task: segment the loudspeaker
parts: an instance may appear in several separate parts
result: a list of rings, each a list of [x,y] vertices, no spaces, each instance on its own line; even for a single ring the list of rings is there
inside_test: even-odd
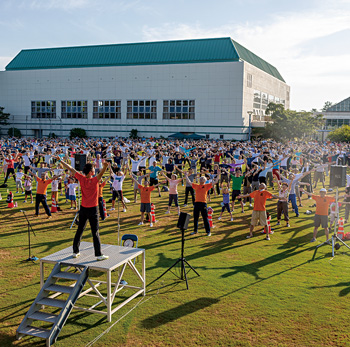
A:
[[[181,212],[178,219],[177,226],[180,229],[186,230],[188,227],[189,222],[190,218],[190,214],[185,213]]]
[[[345,187],[346,185],[346,172],[347,166],[336,165],[332,165],[330,171],[330,187]]]
[[[80,171],[82,171],[87,162],[87,158],[86,154],[75,154],[75,170]]]

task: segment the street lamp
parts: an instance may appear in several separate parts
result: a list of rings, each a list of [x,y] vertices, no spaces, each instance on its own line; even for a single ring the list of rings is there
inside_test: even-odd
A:
[[[247,111],[247,112],[249,116],[249,134],[248,139],[250,143],[251,140],[251,117],[253,113],[253,111]]]

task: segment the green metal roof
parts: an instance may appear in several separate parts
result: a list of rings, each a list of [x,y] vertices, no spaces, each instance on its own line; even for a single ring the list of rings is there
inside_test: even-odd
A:
[[[138,43],[89,46],[22,50],[6,67],[6,71],[17,70],[48,69],[89,67],[110,66],[121,66],[144,65],[197,63],[218,62],[245,61],[253,65],[284,82],[284,80],[276,68],[228,37],[226,38],[220,38],[189,40]]]

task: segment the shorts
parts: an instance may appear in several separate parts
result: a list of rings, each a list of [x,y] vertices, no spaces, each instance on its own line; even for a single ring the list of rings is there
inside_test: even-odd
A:
[[[315,215],[314,220],[314,227],[319,227],[321,224],[322,228],[328,228],[328,216],[326,215]]]
[[[123,194],[121,190],[115,191],[117,190],[113,190],[112,198],[112,202],[114,199],[115,201],[118,196],[119,201],[122,201],[123,199]]]
[[[174,201],[175,205],[175,207],[176,207],[180,206],[178,204],[178,195],[176,194],[169,194],[169,201],[168,206],[171,206],[173,201]]]
[[[236,198],[237,197],[241,194],[240,190],[233,190],[232,193],[232,202],[234,202]],[[241,198],[237,198],[238,201],[241,201]]]
[[[141,203],[140,208],[140,212],[151,212],[151,203]]]
[[[76,201],[76,196],[74,195],[69,195],[68,199],[71,201]]]
[[[225,210],[225,209],[230,213],[231,213],[230,206],[230,204],[228,203],[222,203],[222,208],[221,212],[224,212]]]
[[[16,188],[19,189],[19,188],[23,189],[23,186],[22,181],[16,181]]]
[[[267,224],[267,222],[266,211],[257,211],[253,210],[252,216],[251,223],[252,226],[256,226],[258,223],[259,222],[261,226],[266,226]]]
[[[29,196],[32,195],[32,191],[30,190],[25,190],[25,196]]]
[[[157,185],[159,183],[157,178],[150,177],[150,186]]]
[[[314,176],[314,180],[318,179],[322,181],[324,181],[324,172],[319,172],[315,171]]]

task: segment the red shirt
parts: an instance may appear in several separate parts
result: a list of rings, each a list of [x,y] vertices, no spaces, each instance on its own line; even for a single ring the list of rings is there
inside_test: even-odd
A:
[[[98,206],[99,182],[97,177],[89,178],[77,172],[76,173],[74,177],[77,178],[81,186],[82,198],[81,206],[85,207],[86,208],[94,207]]]
[[[150,186],[146,187],[139,184],[138,185],[139,190],[140,188],[141,203],[151,203],[151,193],[155,188],[154,186]]]
[[[195,202],[201,202],[206,203],[207,198],[207,194],[209,190],[213,187],[212,183],[208,183],[203,185],[192,183],[192,187],[195,191],[196,192],[195,197]]]
[[[47,195],[46,194],[48,185],[52,182],[52,179],[44,180],[38,177],[37,179],[38,183],[37,188],[37,194]]]
[[[12,159],[6,159],[7,166],[8,170],[10,168],[14,168],[14,160]]]

